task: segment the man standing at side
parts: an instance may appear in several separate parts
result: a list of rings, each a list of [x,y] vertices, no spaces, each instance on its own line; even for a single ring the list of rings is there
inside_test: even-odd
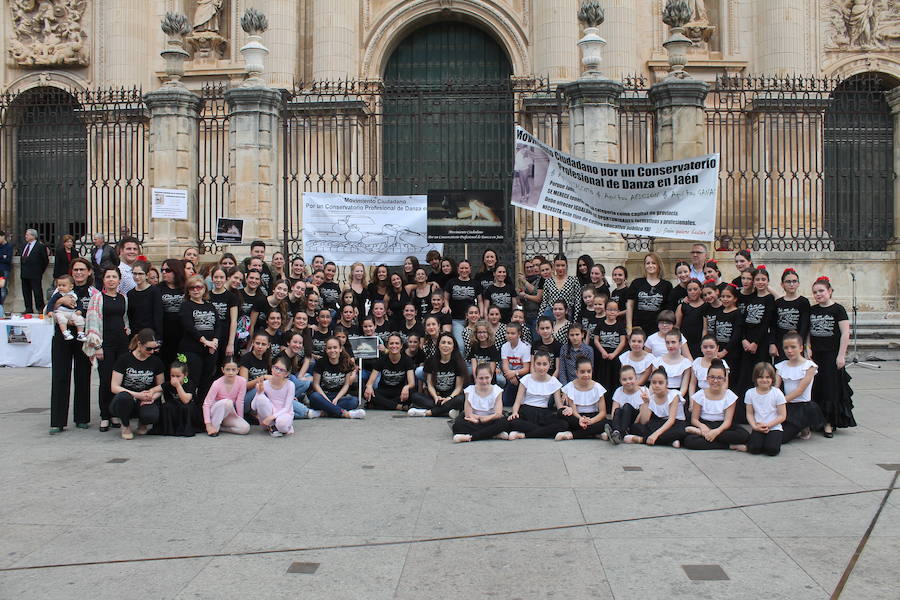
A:
[[[42,312],[44,305],[44,297],[42,280],[43,274],[49,263],[49,256],[46,246],[37,240],[38,232],[34,229],[28,229],[24,235],[25,245],[21,253],[20,266],[20,273],[22,290],[26,313]]]
[[[692,244],[690,266],[690,274],[691,278],[696,279],[702,283],[705,281],[704,270],[704,266],[708,261],[708,250],[706,245],[701,243]]]
[[[90,258],[93,269],[95,285],[102,285],[102,273],[104,267],[111,266],[118,266],[119,262],[119,258],[114,249],[107,243],[103,234],[97,233],[92,236],[94,247],[90,254]]]

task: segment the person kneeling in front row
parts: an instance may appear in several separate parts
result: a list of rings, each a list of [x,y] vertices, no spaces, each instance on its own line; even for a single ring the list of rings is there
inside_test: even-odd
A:
[[[129,440],[135,436],[130,427],[130,420],[136,416],[139,421],[139,426],[136,432],[140,435],[147,433],[149,426],[158,423],[160,418],[160,407],[158,401],[162,394],[163,375],[165,370],[161,361],[155,354],[159,347],[152,329],[142,329],[131,341],[129,347],[130,352],[120,357],[113,367],[110,390],[114,395],[110,405],[110,414],[121,419],[121,438]]]

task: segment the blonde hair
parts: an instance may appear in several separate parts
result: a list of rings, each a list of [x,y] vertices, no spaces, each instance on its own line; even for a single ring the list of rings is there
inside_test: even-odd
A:
[[[190,288],[194,285],[199,284],[203,286],[204,290],[202,298],[205,301],[209,299],[209,290],[207,285],[203,277],[199,275],[195,274],[187,278],[185,285],[185,297],[189,299]]]
[[[364,288],[368,283],[368,275],[365,266],[362,262],[354,262],[350,267],[348,280],[348,284],[353,281],[353,273],[356,268],[359,267],[362,269],[362,277],[361,284]]]
[[[657,276],[661,279],[665,279],[663,264],[661,259],[659,255],[654,252],[650,252],[644,257],[644,261],[642,263],[645,277],[647,276],[646,269],[646,262],[647,258],[651,258],[658,267],[658,271]]]

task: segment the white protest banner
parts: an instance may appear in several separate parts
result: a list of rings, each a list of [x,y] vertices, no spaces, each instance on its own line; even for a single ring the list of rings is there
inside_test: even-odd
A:
[[[565,154],[544,144],[520,127],[516,127],[515,161],[511,201],[513,205],[608,231],[635,235],[709,241],[714,239],[718,185],[719,153],[689,159],[647,164],[621,164],[595,163]]]
[[[427,239],[427,196],[374,196],[347,194],[308,193],[303,193],[303,241],[304,255],[311,258],[314,254],[322,254],[339,265],[348,265],[358,262],[369,264],[402,265],[407,256],[424,256],[431,248],[443,252],[443,244],[428,244]]]

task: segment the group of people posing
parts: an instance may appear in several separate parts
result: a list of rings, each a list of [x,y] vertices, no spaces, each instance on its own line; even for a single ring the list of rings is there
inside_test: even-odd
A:
[[[353,263],[343,284],[336,282],[338,267],[323,256],[287,259],[280,251],[267,257],[265,243],[256,240],[244,261],[226,252],[214,263],[202,263],[196,248],[153,268],[135,242],[117,267],[75,257],[46,305],[60,327],[54,336],[50,434],[66,428],[73,372],[75,425],[85,429],[90,421],[89,388],[92,361],[99,366],[100,431],[120,427],[123,439],[147,433],[170,435],[246,433],[257,423],[274,437],[293,433],[295,418],[365,418],[365,408],[402,411],[411,416],[450,417],[456,443],[491,438],[607,439],[610,443],[640,443],[700,449],[734,449],[776,455],[785,441],[855,425],[845,360],[850,325],[844,308],[833,302],[831,283],[823,276],[811,284],[813,304],[800,293],[800,279],[791,267],[783,270],[776,284],[765,265],[754,265],[746,249],[735,254],[738,277],[727,283],[703,244],[693,245],[690,260],[674,264],[675,282],[667,281],[661,259],[654,252],[644,256],[642,276],[630,280],[625,266],[615,266],[608,281],[604,266],[586,255],[579,257],[572,275],[566,256],[533,257],[515,278],[493,250],[484,251],[478,266],[430,252],[424,264],[409,256],[401,269]],[[379,346],[379,358],[355,360],[350,337],[367,336]]]

